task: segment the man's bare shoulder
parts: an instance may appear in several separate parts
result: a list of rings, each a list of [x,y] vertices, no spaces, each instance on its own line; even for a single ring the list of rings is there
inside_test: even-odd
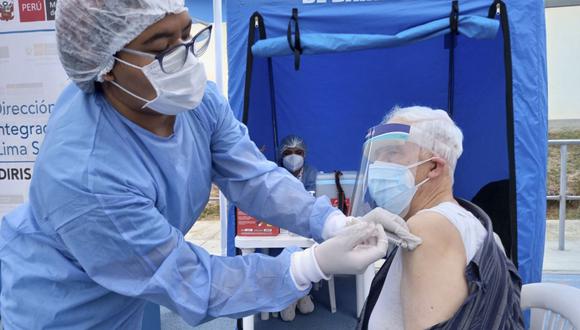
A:
[[[426,212],[421,212],[408,219],[407,223],[411,232],[419,237],[423,240],[423,244],[419,247],[427,247],[431,248],[438,247],[444,248],[449,246],[449,244],[458,242],[461,243],[461,236],[453,224],[443,215],[437,212],[431,211],[424,211]]]

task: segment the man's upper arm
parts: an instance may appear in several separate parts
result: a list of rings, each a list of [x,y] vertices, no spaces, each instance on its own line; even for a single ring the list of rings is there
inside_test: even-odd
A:
[[[457,310],[465,298],[467,291],[466,281],[463,275],[466,261],[465,250],[460,234],[454,226],[443,216],[434,212],[423,212],[407,220],[411,232],[423,239],[423,244],[413,251],[403,251],[403,269],[401,281],[401,295],[406,329],[424,329],[450,318]]]

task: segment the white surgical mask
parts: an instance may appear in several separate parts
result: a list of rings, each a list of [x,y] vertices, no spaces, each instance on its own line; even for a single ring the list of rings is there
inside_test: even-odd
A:
[[[295,172],[303,167],[304,161],[304,157],[296,154],[290,154],[292,155],[288,155],[283,158],[283,164],[285,168],[291,172]]]
[[[205,90],[207,79],[204,67],[197,57],[189,54],[185,63],[182,69],[174,73],[168,74],[162,71],[159,61],[155,60],[143,68],[115,57],[115,59],[125,64],[138,69],[142,71],[149,81],[155,90],[157,95],[153,100],[147,100],[131,92],[114,81],[110,82],[128,94],[146,103],[142,108],[149,108],[164,115],[174,115],[194,109],[201,103]],[[170,60],[178,60],[178,56],[173,56]]]
[[[377,161],[369,166],[368,183],[368,188],[370,196],[378,206],[390,212],[403,217],[407,214],[411,202],[418,188],[430,179],[427,178],[415,186],[414,174],[409,170],[433,159],[432,158],[407,166],[400,165],[400,164]]]

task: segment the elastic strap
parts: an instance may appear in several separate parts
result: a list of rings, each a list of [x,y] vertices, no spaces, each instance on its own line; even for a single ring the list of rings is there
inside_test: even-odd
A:
[[[488,18],[495,18],[499,15],[503,35],[504,49],[505,90],[506,96],[505,105],[506,103],[506,121],[508,149],[509,167],[509,194],[511,237],[511,259],[518,268],[518,236],[517,203],[517,192],[516,190],[517,184],[515,150],[515,128],[513,96],[513,78],[512,63],[511,40],[508,12],[506,4],[500,0],[495,0],[489,9]]]
[[[294,61],[295,69],[297,72],[300,68],[300,55],[302,54],[302,50],[300,38],[300,34],[298,18],[298,9],[293,7],[292,11],[292,15],[288,24],[287,35],[287,40],[290,48],[294,54]],[[294,38],[292,35],[292,25],[294,25]]]
[[[141,109],[142,109],[146,108],[149,103],[153,101],[153,100],[150,101],[143,98],[135,94],[114,81],[110,81],[110,83],[117,87],[129,95],[141,101],[145,102],[145,103]]]
[[[453,118],[454,104],[454,76],[455,72],[454,67],[454,57],[456,42],[456,38],[458,34],[458,20],[459,16],[458,1],[454,0],[452,3],[452,7],[449,19],[450,21],[450,34],[449,39],[450,43],[449,52],[449,65],[448,88],[448,113],[451,118]]]
[[[143,70],[141,69],[143,68],[136,65],[121,59],[115,56],[113,56],[114,59],[124,64],[139,70]]]
[[[337,170],[336,172],[335,170],[335,184],[337,189],[338,201],[338,208],[345,214],[347,214],[348,210],[348,206],[346,202],[346,199],[345,194],[340,181],[340,177],[344,174],[342,172]]]

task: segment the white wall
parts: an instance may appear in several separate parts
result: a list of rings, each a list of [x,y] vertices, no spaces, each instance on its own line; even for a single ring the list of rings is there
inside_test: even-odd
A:
[[[548,81],[549,115],[549,119],[580,119],[580,6],[572,7],[546,8],[547,49]]]

